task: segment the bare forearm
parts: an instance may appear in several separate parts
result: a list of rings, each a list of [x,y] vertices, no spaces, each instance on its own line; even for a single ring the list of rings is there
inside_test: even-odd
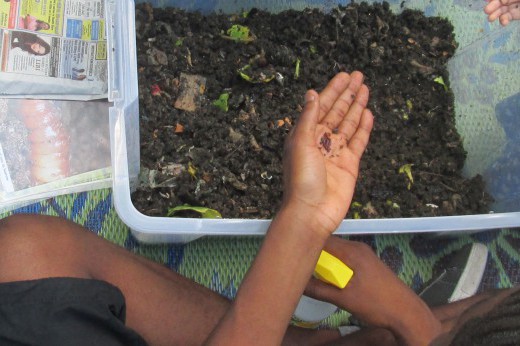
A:
[[[282,340],[293,312],[308,280],[312,274],[314,266],[327,238],[324,232],[317,231],[313,232],[314,227],[319,229],[320,225],[313,225],[312,215],[306,214],[289,207],[281,210],[271,225],[261,248],[251,268],[242,283],[233,305],[210,338],[209,344],[229,343],[244,344],[279,344]]]

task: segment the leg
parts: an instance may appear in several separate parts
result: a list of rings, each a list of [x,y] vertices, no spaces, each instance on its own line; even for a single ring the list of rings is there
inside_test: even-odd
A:
[[[182,344],[202,344],[229,306],[229,301],[216,293],[183,277],[163,266],[133,254],[118,246],[107,241],[78,225],[60,218],[30,215],[17,215],[0,220],[0,282],[31,280],[50,277],[71,277],[104,280],[118,287],[124,294],[127,306],[127,325],[136,331],[149,343],[153,345]],[[303,339],[308,343],[329,341],[339,337],[338,331],[326,330],[315,332],[290,327],[286,342],[297,345]]]
[[[127,301],[127,325],[138,332],[151,344],[201,344],[228,307],[228,301],[219,295],[185,278],[166,268],[137,256],[115,245],[103,240],[92,233],[75,224],[58,218],[35,216],[14,216],[1,221],[0,226],[0,282],[28,280],[49,277],[68,277],[91,278],[107,281],[121,289]]]

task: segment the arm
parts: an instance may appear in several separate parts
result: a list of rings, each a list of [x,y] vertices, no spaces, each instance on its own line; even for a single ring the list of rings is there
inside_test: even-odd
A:
[[[308,280],[311,276],[318,257],[326,241],[344,217],[350,205],[358,173],[359,161],[366,147],[373,122],[372,114],[365,109],[368,98],[368,88],[363,85],[362,73],[356,72],[351,75],[344,73],[337,75],[320,95],[313,91],[307,92],[305,108],[297,124],[287,139],[284,160],[284,198],[281,209],[271,224],[261,248],[242,284],[232,306],[209,338],[208,344],[224,344],[251,345],[280,344],[293,312]],[[324,135],[331,143],[323,144]]]
[[[316,298],[333,303],[350,312],[367,324],[391,330],[401,344],[410,345],[427,345],[441,333],[441,326],[439,322],[425,303],[388,268],[374,253],[370,247],[365,244],[341,239],[336,237],[331,237],[327,243],[325,249],[341,260],[354,270],[354,276],[343,290],[322,283],[317,280],[311,280],[307,289],[307,294]]]

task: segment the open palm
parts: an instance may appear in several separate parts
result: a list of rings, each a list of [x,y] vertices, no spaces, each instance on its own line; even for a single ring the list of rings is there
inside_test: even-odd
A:
[[[359,169],[359,161],[367,145],[373,124],[373,115],[366,107],[369,95],[368,87],[363,84],[363,75],[359,72],[355,72],[350,75],[346,73],[341,73],[334,77],[324,90],[319,95],[314,91],[309,91],[306,96],[307,103],[297,124],[286,141],[285,166],[285,191],[284,200],[299,203],[310,211],[328,229],[335,230],[348,211],[353,195]]]

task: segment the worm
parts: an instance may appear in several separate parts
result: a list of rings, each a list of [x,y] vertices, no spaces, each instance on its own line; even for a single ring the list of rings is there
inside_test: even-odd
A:
[[[70,142],[70,138],[61,120],[61,110],[52,101],[42,100],[20,100],[20,114],[26,127],[29,131],[28,138],[30,145],[31,175],[32,182],[35,184],[42,184],[65,178],[70,175],[70,152],[69,148]]]

